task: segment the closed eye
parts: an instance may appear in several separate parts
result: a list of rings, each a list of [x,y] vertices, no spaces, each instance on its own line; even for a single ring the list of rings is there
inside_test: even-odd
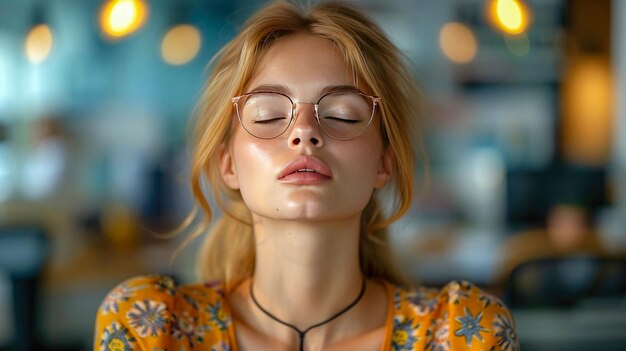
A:
[[[275,118],[260,120],[255,120],[254,123],[257,124],[271,124],[282,121],[286,119],[285,117],[279,117]]]
[[[356,124],[362,122],[359,120],[355,120],[342,118],[336,117],[324,117],[325,120],[328,120],[332,122],[336,122],[348,124]]]

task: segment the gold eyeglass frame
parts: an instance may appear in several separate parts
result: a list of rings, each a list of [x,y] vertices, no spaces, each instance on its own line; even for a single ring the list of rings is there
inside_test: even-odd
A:
[[[321,131],[330,138],[343,141],[352,140],[360,136],[368,129],[372,122],[375,114],[376,108],[381,103],[381,98],[379,97],[366,94],[359,91],[335,91],[324,94],[319,98],[317,102],[296,100],[293,99],[285,93],[274,91],[255,91],[232,97],[232,102],[235,106],[237,117],[242,128],[251,135],[257,138],[267,140],[277,138],[282,135],[294,124],[297,119],[296,110],[298,104],[306,103],[314,105],[314,116]],[[338,138],[329,134],[322,126],[319,115],[319,104],[322,99],[330,95],[343,93],[352,93],[360,95],[369,99],[372,101],[372,110],[367,124],[360,133],[350,138]],[[292,104],[290,120],[285,129],[275,136],[271,137],[259,137],[246,128],[241,117],[239,102],[244,98],[251,96],[257,94],[272,94],[281,95],[287,98]]]

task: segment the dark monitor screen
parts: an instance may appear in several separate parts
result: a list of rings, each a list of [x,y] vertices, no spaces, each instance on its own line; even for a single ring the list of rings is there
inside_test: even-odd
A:
[[[507,171],[506,197],[506,215],[507,223],[510,227],[531,226],[540,226],[544,224],[549,209],[558,204],[569,204],[584,207],[592,217],[599,208],[607,205],[606,182],[606,170],[602,168],[592,168],[568,166],[553,166],[545,169],[529,170],[511,170]]]

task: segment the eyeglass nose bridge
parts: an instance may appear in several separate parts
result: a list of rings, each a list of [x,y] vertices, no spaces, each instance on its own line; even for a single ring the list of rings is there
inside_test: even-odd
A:
[[[314,116],[316,120],[318,127],[323,131],[320,121],[319,116],[319,102],[316,102],[304,100],[292,100],[292,105],[291,118],[290,125],[286,128],[289,129],[293,123],[294,125],[296,121],[298,116],[297,115],[297,105],[300,104],[308,104],[313,105],[314,111]]]

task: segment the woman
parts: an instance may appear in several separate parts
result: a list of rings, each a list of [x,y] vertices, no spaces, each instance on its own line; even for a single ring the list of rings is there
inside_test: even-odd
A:
[[[212,214],[201,185],[204,176],[211,187],[213,196],[225,214],[211,230],[199,255],[200,277],[206,284],[178,287],[167,277],[154,276],[131,279],[112,290],[100,307],[96,327],[95,348],[107,350],[377,350],[518,349],[510,314],[500,302],[468,283],[452,282],[441,290],[410,289],[393,269],[386,244],[387,226],[406,212],[411,200],[415,152],[413,151],[418,94],[395,48],[374,23],[358,11],[341,4],[327,3],[303,10],[282,1],[263,8],[247,22],[241,33],[217,54],[214,68],[200,104],[193,167],[193,187],[196,200],[209,219]],[[397,196],[390,211],[383,211],[378,198],[380,188],[391,187]]]

